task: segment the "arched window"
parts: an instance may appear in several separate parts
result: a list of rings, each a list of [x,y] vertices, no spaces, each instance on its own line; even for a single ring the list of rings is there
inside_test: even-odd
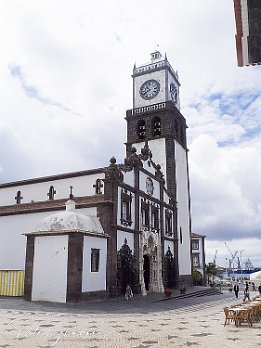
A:
[[[15,196],[16,202],[16,204],[21,204],[21,201],[23,198],[21,194],[21,191],[18,191],[16,197]]]
[[[139,139],[145,139],[146,131],[146,125],[144,120],[142,120],[138,122],[137,129]]]
[[[161,134],[161,121],[160,117],[155,117],[154,119],[153,117],[152,126],[153,132],[153,136],[160,136]]]
[[[54,186],[50,186],[49,191],[47,194],[47,195],[49,198],[49,200],[53,200],[54,198],[54,194],[55,196],[56,192],[54,188]]]

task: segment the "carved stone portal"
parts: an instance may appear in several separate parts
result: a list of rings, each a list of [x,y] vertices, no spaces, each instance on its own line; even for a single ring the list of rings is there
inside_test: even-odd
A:
[[[160,249],[156,242],[158,237],[159,236],[153,233],[148,234],[144,232],[141,237],[140,268],[140,275],[141,289],[142,295],[146,295],[148,291],[149,292],[164,292],[162,277],[162,269],[161,254]]]

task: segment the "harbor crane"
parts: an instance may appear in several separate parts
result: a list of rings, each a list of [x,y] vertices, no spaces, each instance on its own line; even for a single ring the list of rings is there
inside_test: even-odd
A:
[[[232,270],[233,276],[234,278],[234,261],[238,253],[238,250],[236,250],[233,254],[230,248],[229,247],[225,241],[225,244],[231,256],[231,259],[229,259],[229,269],[230,271],[232,265]]]

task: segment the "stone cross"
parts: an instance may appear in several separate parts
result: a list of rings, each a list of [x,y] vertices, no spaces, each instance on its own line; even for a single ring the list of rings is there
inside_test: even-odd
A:
[[[16,204],[20,204],[22,199],[24,198],[21,196],[21,191],[18,191],[17,194],[16,198],[15,196],[16,202]]]

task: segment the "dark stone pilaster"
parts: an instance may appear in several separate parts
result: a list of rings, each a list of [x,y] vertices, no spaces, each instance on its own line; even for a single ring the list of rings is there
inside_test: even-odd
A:
[[[32,291],[33,271],[34,255],[34,245],[35,237],[33,236],[27,236],[26,254],[25,267],[25,272],[24,291],[24,299],[28,301],[31,301]]]
[[[111,161],[111,165],[106,169],[104,183],[104,195],[106,200],[113,202],[113,203],[108,214],[109,219],[108,224],[108,231],[106,231],[110,237],[108,240],[108,247],[107,254],[108,252],[107,265],[107,285],[108,293],[110,297],[114,297],[118,295],[117,280],[117,224],[118,202],[118,181],[122,181],[122,175],[121,171],[117,168],[116,164],[116,160],[112,158]]]
[[[79,302],[81,298],[82,286],[82,277],[83,255],[83,234],[79,233],[70,233],[68,241],[68,251],[67,286],[67,291],[66,302]]]
[[[167,189],[171,197],[176,201],[176,179],[175,175],[176,171],[175,147],[174,139],[169,137],[165,139],[166,157],[166,183]]]
[[[134,292],[139,293],[141,292],[141,279],[139,279],[139,271],[140,265],[139,267],[140,259],[140,252],[142,252],[140,249],[140,234],[139,230],[140,226],[139,227],[140,219],[140,197],[138,193],[139,192],[139,188],[140,172],[138,167],[135,167],[134,170],[135,180],[134,178],[135,196],[135,217],[134,238],[134,249],[133,254],[134,252],[135,265],[136,277],[135,281],[137,282],[134,286]]]

